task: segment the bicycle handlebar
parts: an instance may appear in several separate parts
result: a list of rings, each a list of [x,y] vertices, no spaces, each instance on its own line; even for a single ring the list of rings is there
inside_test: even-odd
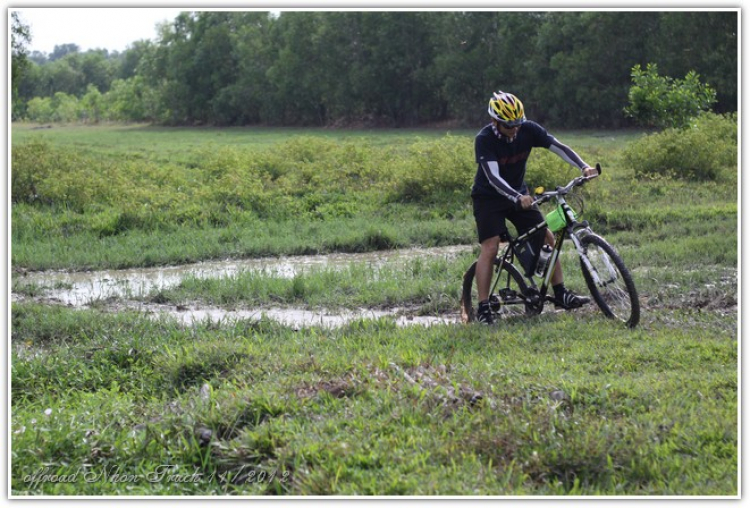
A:
[[[587,182],[597,177],[601,174],[601,167],[598,162],[596,165],[597,175],[587,177],[581,176],[577,177],[572,180],[566,185],[562,187],[557,187],[555,191],[551,191],[545,192],[539,195],[540,197],[534,200],[533,205],[545,203],[554,197],[565,195],[571,191],[574,187],[581,186]]]

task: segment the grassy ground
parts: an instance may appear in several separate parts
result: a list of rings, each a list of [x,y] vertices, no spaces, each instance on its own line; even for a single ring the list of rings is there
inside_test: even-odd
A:
[[[621,148],[637,136],[633,133],[558,133],[558,137],[604,163],[609,171],[586,192],[584,216],[619,249],[635,276],[643,307],[642,323],[633,331],[606,320],[594,308],[570,314],[551,313],[489,329],[458,324],[400,328],[390,318],[360,320],[339,328],[291,328],[263,319],[184,326],[175,321],[131,312],[111,313],[106,305],[80,310],[31,301],[11,304],[10,492],[14,495],[484,495],[735,496],[738,492],[737,176],[730,167],[718,182],[700,184],[669,179],[638,180],[618,161]],[[370,186],[342,177],[345,199],[328,194],[334,180],[306,183],[307,195],[329,197],[302,211],[279,198],[301,182],[282,172],[264,183],[263,191],[282,202],[276,216],[256,209],[216,210],[215,221],[170,222],[178,202],[154,215],[132,215],[135,227],[106,234],[96,221],[127,206],[101,191],[96,209],[37,202],[13,204],[11,257],[14,270],[104,268],[166,264],[221,257],[385,249],[399,246],[474,243],[473,222],[466,196],[448,172],[460,159],[472,133],[459,133],[447,141],[434,133],[319,131],[303,138],[327,153],[315,166],[320,176],[337,156],[337,136],[372,141],[363,150],[384,169],[381,173],[361,162],[359,169],[373,178]],[[145,299],[178,306],[188,302],[232,308],[283,305],[359,308],[406,304],[430,315],[457,311],[460,275],[473,257],[469,255],[453,260],[421,260],[376,269],[360,263],[338,272],[318,268],[291,279],[247,273],[216,280],[185,279],[177,288],[147,295]],[[162,187],[142,176],[144,186],[171,199],[169,177],[203,177],[220,166],[198,163],[206,142],[249,166],[289,140],[289,131],[240,129],[58,128],[34,130],[13,126],[13,147],[45,137],[59,163],[76,170],[65,149],[75,146],[114,163],[109,174],[170,166],[174,174],[162,176]],[[435,157],[450,161],[420,200],[408,196],[409,176]],[[563,259],[570,286],[583,290],[572,256]],[[48,184],[46,196],[74,196],[75,185],[61,189]],[[43,288],[24,288],[14,274],[13,292],[43,295]],[[199,188],[217,189],[215,180],[200,180],[190,195],[202,200]],[[141,145],[143,156],[126,168],[116,161],[136,156]],[[438,151],[432,143],[450,144],[448,152]]]
[[[637,331],[629,331],[591,315],[546,316],[493,329],[459,325],[399,328],[387,320],[356,322],[339,329],[304,329],[296,332],[269,322],[244,322],[218,327],[207,324],[188,329],[144,317],[23,305],[13,308],[12,432],[12,493],[108,495],[166,494],[423,495],[729,495],[737,493],[737,347],[733,314],[664,309]],[[199,476],[189,483],[151,478],[163,464],[173,466],[175,474]],[[77,482],[32,481],[39,469],[58,475],[78,475]],[[265,472],[269,481],[257,483],[248,474]],[[111,478],[117,471],[133,480],[118,482]]]

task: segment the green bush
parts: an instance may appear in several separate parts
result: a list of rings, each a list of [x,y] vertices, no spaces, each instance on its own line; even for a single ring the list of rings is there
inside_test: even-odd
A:
[[[626,164],[634,169],[636,176],[641,177],[652,175],[657,175],[698,180],[716,180],[724,168],[736,167],[738,159],[737,148],[737,119],[736,114],[724,116],[711,113],[702,113],[689,128],[682,129],[672,128],[640,138],[628,145],[623,154],[623,158]]]
[[[12,148],[11,155],[12,159],[11,172],[11,202],[16,203],[25,202],[30,203],[38,200],[39,196],[37,187],[47,178],[54,163],[50,155],[50,145],[40,141],[35,141]]]
[[[552,190],[556,187],[566,183],[572,178],[580,175],[580,171],[574,168],[561,160],[558,156],[547,150],[537,149],[532,152],[527,164],[526,181],[532,194],[535,188],[541,186],[548,190]]]
[[[55,147],[43,141],[36,141],[14,147],[12,151],[11,174],[11,193],[13,202],[41,203],[67,209],[82,211],[84,207],[93,203],[107,203],[112,197],[112,193],[119,191],[111,178],[106,163],[91,156],[85,155],[75,149]]]
[[[43,98],[35,97],[28,101],[26,112],[26,118],[32,122],[45,123],[53,121],[55,111],[54,110],[52,104],[52,99],[48,97]]]
[[[392,201],[418,202],[430,202],[441,201],[448,195],[461,195],[468,196],[476,169],[472,143],[467,143],[465,139],[448,137],[440,140],[419,142],[411,146],[406,156],[393,160],[393,182]]]
[[[657,65],[650,62],[644,72],[639,65],[634,66],[631,72],[633,84],[629,91],[629,106],[625,108],[626,115],[633,118],[641,125],[661,128],[674,127],[681,128],[686,126],[703,111],[708,111],[716,101],[716,91],[707,84],[700,83],[698,74],[693,71],[689,72],[683,80],[678,80],[665,76],[659,76]]]

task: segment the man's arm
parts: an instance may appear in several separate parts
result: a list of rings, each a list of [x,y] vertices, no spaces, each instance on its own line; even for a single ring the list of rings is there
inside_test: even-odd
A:
[[[490,184],[496,189],[498,193],[515,203],[520,198],[521,194],[510,186],[500,175],[499,170],[499,165],[497,161],[489,161],[481,160],[479,163]]]
[[[552,137],[550,145],[548,149],[557,155],[569,164],[580,169],[582,172],[586,169],[590,168],[590,166],[582,160],[578,154],[566,145],[559,142],[556,138]]]
[[[547,148],[569,164],[581,170],[584,176],[591,176],[598,173],[586,163],[581,158],[576,152],[566,145],[560,142],[552,135],[539,125],[533,122],[526,122],[531,124],[531,128],[536,137],[535,146]]]

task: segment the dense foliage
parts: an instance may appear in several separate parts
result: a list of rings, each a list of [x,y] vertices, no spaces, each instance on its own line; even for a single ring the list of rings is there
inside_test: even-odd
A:
[[[126,157],[103,157],[99,154],[83,152],[80,148],[57,146],[41,140],[22,144],[12,150],[11,194],[13,202],[33,206],[15,208],[15,234],[23,236],[28,226],[38,233],[35,209],[61,212],[64,219],[46,233],[86,231],[101,237],[116,235],[134,229],[147,231],[170,230],[185,225],[202,227],[252,222],[258,220],[301,220],[305,222],[347,217],[387,203],[418,202],[464,201],[475,170],[470,143],[462,138],[447,137],[437,141],[420,141],[402,148],[378,148],[364,142],[337,142],[302,136],[280,143],[269,149],[207,145],[191,151],[185,163],[170,163]]]
[[[30,39],[29,27],[22,22],[17,12],[11,12],[11,19],[10,33],[11,37],[11,79],[12,77],[11,87],[14,101],[12,102],[16,104],[16,98],[18,90],[19,82],[29,64],[27,57],[27,45]]]
[[[698,76],[694,71],[690,71],[684,79],[674,79],[659,75],[656,64],[648,64],[644,72],[640,65],[634,67],[632,71],[633,85],[630,90],[629,95],[630,104],[625,110],[626,114],[634,118],[642,125],[662,128],[671,127],[685,128],[692,119],[698,116],[700,112],[709,110],[716,101],[716,91],[709,86],[701,83]]]
[[[684,128],[673,127],[644,137],[628,146],[624,151],[624,158],[627,166],[633,168],[637,176],[666,176],[698,180],[716,180],[724,167],[736,167],[738,159],[738,135],[736,114],[728,117],[708,113],[704,113]]]
[[[59,45],[51,55],[31,53],[29,67],[20,78],[14,116],[40,122],[67,121],[144,121],[173,125],[362,125],[407,126],[449,121],[470,126],[484,118],[487,95],[496,88],[518,93],[525,102],[530,117],[558,127],[618,127],[629,123],[624,114],[633,67],[653,63],[667,76],[685,76],[692,71],[717,92],[716,112],[737,111],[738,11],[608,12],[502,12],[482,11],[460,12],[286,12],[275,16],[265,12],[185,12],[164,26],[155,41],[135,41],[123,54],[99,50],[80,52],[74,44]]]
[[[147,242],[157,241],[159,254],[141,263],[167,262],[167,235],[176,235],[175,246],[182,262],[199,259],[184,249],[198,230],[218,237],[210,242],[212,255],[278,254],[285,229],[291,236],[310,235],[311,243],[301,246],[302,252],[380,248],[418,244],[447,244],[473,241],[474,230],[468,193],[476,170],[472,152],[471,131],[449,136],[416,137],[400,131],[363,136],[362,132],[341,131],[331,139],[322,131],[305,131],[289,136],[287,128],[276,132],[273,144],[254,144],[268,129],[181,129],[80,127],[45,131],[27,129],[22,141],[14,141],[11,156],[12,239],[15,246],[39,240],[55,242],[56,249],[73,238],[85,238],[87,242],[113,246],[139,235]],[[642,180],[664,179],[672,189],[680,179],[701,180],[703,186],[733,178],[737,162],[737,117],[705,113],[686,129],[668,129],[659,133],[609,143],[618,146],[618,157],[604,154],[599,148],[563,137],[586,161],[601,161],[606,168],[596,192],[598,199],[588,204],[585,213],[617,228],[630,227],[639,212],[619,210],[624,197],[617,197],[618,207],[607,206],[605,198],[615,191],[607,181],[625,171]],[[530,158],[527,179],[531,187],[555,188],[577,172],[547,150],[539,150]],[[106,135],[132,140],[123,146]],[[78,135],[64,141],[67,130],[80,131]],[[410,221],[424,225],[421,232],[408,225]],[[114,262],[114,255],[106,254],[107,262]]]

